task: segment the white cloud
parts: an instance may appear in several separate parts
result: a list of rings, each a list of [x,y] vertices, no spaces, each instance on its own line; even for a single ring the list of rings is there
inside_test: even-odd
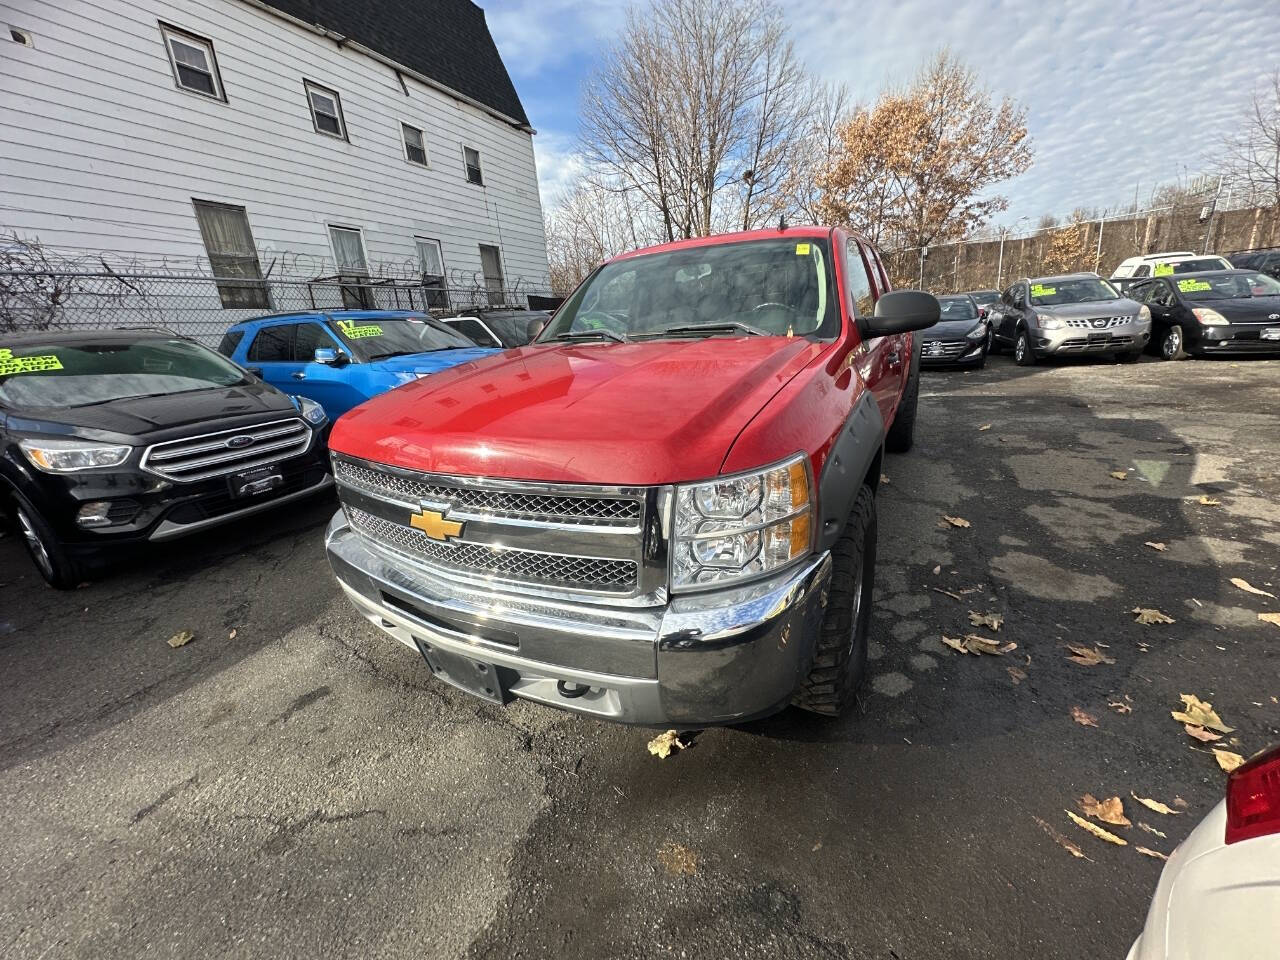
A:
[[[550,132],[541,132],[532,140],[537,164],[540,194],[544,210],[549,211],[556,207],[565,191],[584,170],[585,164],[581,155],[577,152],[574,135]]]

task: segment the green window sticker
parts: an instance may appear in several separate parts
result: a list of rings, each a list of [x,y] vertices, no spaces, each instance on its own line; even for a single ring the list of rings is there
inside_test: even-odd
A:
[[[1212,290],[1212,284],[1206,281],[1195,279],[1178,280],[1178,287],[1181,292],[1200,292]]]
[[[1046,286],[1039,284],[1031,284],[1031,297],[1041,297],[1056,295],[1056,287]]]
[[[11,349],[6,348],[0,348],[0,376],[61,370],[63,366],[59,358],[55,355],[43,355],[35,356],[13,357]]]
[[[351,340],[382,336],[384,331],[380,326],[375,324],[357,325],[352,321],[338,321],[338,325],[346,338]]]
[[[1168,263],[1159,262],[1154,265],[1153,272],[1153,276],[1165,276],[1172,275],[1174,271],[1173,265]]]

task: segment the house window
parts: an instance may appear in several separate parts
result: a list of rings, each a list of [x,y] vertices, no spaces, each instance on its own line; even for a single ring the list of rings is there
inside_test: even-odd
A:
[[[162,23],[161,28],[177,86],[182,89],[215,99],[225,99],[222,85],[211,41]]]
[[[478,151],[470,147],[463,147],[464,156],[464,161],[467,181],[474,184],[483,186],[482,172],[480,162],[480,156]]]
[[[402,135],[406,159],[410,162],[424,166],[428,166],[428,161],[423,131],[407,124],[401,123]]]
[[[314,127],[317,132],[346,140],[346,130],[338,93],[308,81],[303,82],[307,94]]]
[[[375,305],[372,288],[367,281],[368,267],[362,232],[358,228],[330,225],[329,232],[339,279],[341,283],[340,290],[344,306],[351,309],[373,309]]]
[[[263,277],[245,207],[193,199],[195,213],[223,308],[270,308],[269,291]]]
[[[440,241],[433,239],[416,237],[415,242],[420,263],[420,271],[425,294],[427,309],[448,309],[449,301],[445,278]]]
[[[479,248],[484,279],[490,306],[502,306],[505,302],[504,280],[503,276],[500,247],[480,244]]]

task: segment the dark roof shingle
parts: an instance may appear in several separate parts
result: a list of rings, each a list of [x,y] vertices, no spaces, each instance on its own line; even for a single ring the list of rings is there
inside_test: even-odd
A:
[[[510,118],[527,127],[529,121],[487,26],[484,11],[468,0],[260,0],[265,5],[308,24],[321,26],[341,35]]]

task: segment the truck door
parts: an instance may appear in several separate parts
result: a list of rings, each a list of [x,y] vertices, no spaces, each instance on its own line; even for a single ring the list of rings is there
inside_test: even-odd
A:
[[[890,423],[897,404],[905,369],[902,342],[903,336],[876,337],[864,343],[865,350],[856,363],[858,371],[875,398],[885,424]],[[851,238],[847,241],[845,269],[849,294],[855,317],[870,316],[882,284],[873,267],[870,252],[865,253],[857,241]]]

